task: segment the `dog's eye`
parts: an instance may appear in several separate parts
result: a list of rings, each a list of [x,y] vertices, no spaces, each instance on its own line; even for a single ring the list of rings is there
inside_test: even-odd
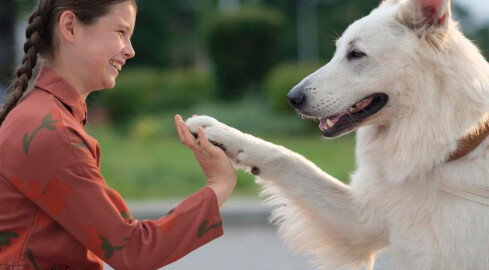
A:
[[[364,53],[359,51],[353,50],[348,53],[348,60],[359,59],[364,57],[367,55]]]

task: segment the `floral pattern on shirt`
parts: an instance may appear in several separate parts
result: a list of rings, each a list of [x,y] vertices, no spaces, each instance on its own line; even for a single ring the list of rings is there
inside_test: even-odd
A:
[[[48,184],[44,190],[40,198],[40,202],[42,203],[49,213],[55,216],[59,216],[63,211],[63,210],[68,209],[67,199],[73,192],[70,186],[69,186],[62,181],[58,179],[52,179]]]
[[[61,113],[57,110],[51,110],[49,113],[44,116],[41,124],[30,134],[26,132],[23,137],[23,147],[25,154],[28,154],[29,148],[33,140],[36,136],[41,130],[46,129],[51,131],[55,131],[61,128],[62,126],[60,114]]]
[[[58,216],[62,213],[63,210],[68,208],[67,203],[67,197],[72,193],[72,189],[62,181],[57,179],[52,179],[44,188],[39,181],[35,180],[29,180],[26,186],[25,181],[18,179],[14,179],[11,181],[15,187],[25,195],[33,202],[39,201],[44,206],[46,211],[53,215]]]
[[[20,179],[16,178],[11,181],[11,183],[30,200],[34,202],[35,201],[39,198],[42,192],[42,188],[41,184],[38,180],[34,180],[24,181]]]
[[[8,264],[10,263],[20,256],[20,252],[27,236],[27,231],[19,229],[3,231],[0,232],[0,264]]]
[[[92,226],[87,225],[82,227],[82,231],[83,230],[87,238],[84,244],[92,250],[98,256],[105,259],[111,259],[115,252],[121,250],[125,247],[125,243],[129,240],[127,237],[120,240],[118,244],[115,244],[102,235],[102,233]]]

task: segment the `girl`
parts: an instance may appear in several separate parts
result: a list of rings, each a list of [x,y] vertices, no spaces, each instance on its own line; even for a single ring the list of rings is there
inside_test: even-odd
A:
[[[223,151],[209,143],[202,130],[198,130],[199,144],[191,135],[180,116],[175,117],[177,130],[182,142],[193,151],[207,178],[208,185],[186,199],[166,216],[154,221],[141,221],[133,219],[125,203],[117,192],[108,187],[100,172],[100,149],[98,143],[86,133],[83,127],[86,122],[86,96],[93,91],[114,87],[116,77],[127,60],[135,56],[130,39],[134,29],[137,7],[134,0],[38,0],[37,7],[30,17],[26,32],[25,55],[11,88],[11,92],[0,114],[0,269],[102,269],[104,261],[116,269],[155,269],[174,261],[223,234],[219,208],[230,195],[236,183],[235,171]],[[45,59],[32,90],[24,95],[39,53]]]

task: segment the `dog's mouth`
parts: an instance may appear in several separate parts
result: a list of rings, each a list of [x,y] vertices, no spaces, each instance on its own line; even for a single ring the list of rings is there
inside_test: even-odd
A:
[[[336,137],[344,133],[352,130],[361,122],[377,113],[387,104],[388,96],[382,93],[376,93],[361,100],[353,105],[347,110],[339,114],[334,115],[318,119],[320,120],[319,127],[323,134],[323,136],[327,138]]]

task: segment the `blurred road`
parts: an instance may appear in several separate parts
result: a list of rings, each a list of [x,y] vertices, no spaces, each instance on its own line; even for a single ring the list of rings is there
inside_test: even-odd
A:
[[[234,227],[225,229],[225,235],[188,255],[182,259],[164,268],[166,270],[212,269],[215,270],[313,270],[315,268],[307,264],[309,256],[295,254],[288,248],[284,246],[283,242],[276,235],[276,230],[270,226],[263,226],[261,227],[250,227],[246,228]],[[395,265],[387,257],[382,256],[377,263],[375,270],[396,270]]]
[[[293,270],[297,269],[310,270],[315,269],[306,265],[307,256],[301,255],[296,255],[284,246],[280,239],[275,236],[275,230],[269,226],[253,227],[234,227],[225,228],[225,235],[188,255],[182,259],[164,268],[168,270],[208,269],[245,270]]]

